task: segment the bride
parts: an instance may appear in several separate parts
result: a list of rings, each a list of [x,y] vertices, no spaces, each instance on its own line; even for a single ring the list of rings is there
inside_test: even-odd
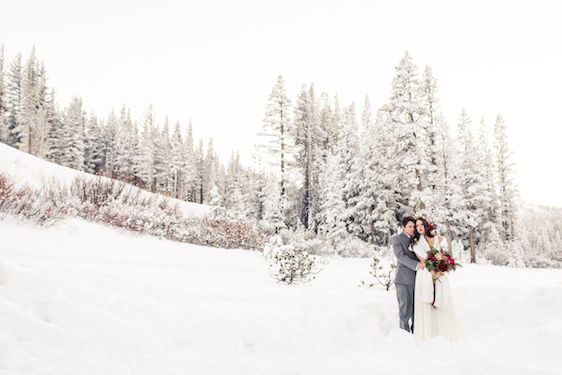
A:
[[[421,339],[429,338],[435,336],[441,336],[451,341],[457,341],[460,337],[460,332],[458,327],[450,288],[447,273],[429,271],[425,268],[416,272],[414,296],[414,337]],[[447,251],[447,243],[443,237],[434,234],[434,226],[430,224],[423,218],[417,218],[416,223],[416,231],[413,240],[413,250],[421,262],[425,262],[429,250],[433,248],[438,251]]]

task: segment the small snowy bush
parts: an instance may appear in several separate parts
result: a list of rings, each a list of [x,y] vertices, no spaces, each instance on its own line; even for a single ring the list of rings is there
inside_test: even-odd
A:
[[[317,239],[305,240],[290,240],[287,244],[279,234],[271,238],[269,242],[265,245],[264,254],[268,262],[268,266],[270,270],[270,275],[277,281],[291,284],[296,281],[307,282],[313,280],[316,274],[320,272],[319,263],[317,261],[317,257],[309,253],[306,249],[316,245]]]

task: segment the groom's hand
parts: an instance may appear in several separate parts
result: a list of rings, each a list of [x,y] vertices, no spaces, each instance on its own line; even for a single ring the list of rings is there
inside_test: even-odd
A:
[[[420,270],[424,269],[425,266],[423,262],[419,262],[418,265],[418,269]]]

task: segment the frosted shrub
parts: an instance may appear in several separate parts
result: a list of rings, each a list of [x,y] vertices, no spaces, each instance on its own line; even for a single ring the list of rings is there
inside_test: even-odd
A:
[[[301,229],[294,231],[283,229],[278,234],[283,244],[290,244],[299,250],[307,252],[312,255],[326,256],[333,255],[334,252],[332,247],[329,243],[327,238]]]
[[[268,266],[272,277],[279,282],[283,282],[289,285],[296,281],[307,282],[313,280],[316,274],[320,271],[317,264],[317,257],[305,250],[306,246],[306,241],[298,245],[294,241],[287,244],[283,244],[282,236],[276,235],[265,245],[264,254],[268,262]]]
[[[342,239],[341,239],[334,243],[335,250],[340,256],[345,257],[366,257],[371,256],[374,252],[374,246],[360,239],[355,236],[349,235]]]
[[[289,245],[285,245],[273,254],[272,261],[274,262],[269,266],[273,269],[272,276],[277,280],[291,285],[294,281],[301,281],[305,282],[310,281],[315,278],[313,270],[315,263],[314,255],[312,256],[305,251],[301,251],[294,248]]]
[[[68,188],[55,182],[50,182],[39,192],[28,189],[16,189],[5,176],[0,175],[0,212],[14,215],[43,225],[50,224],[69,217],[77,217],[135,232],[187,243],[216,247],[261,250],[269,237],[260,227],[249,224],[232,223],[227,220],[214,220],[203,218],[187,218],[183,216],[177,204],[167,198],[154,196],[121,182],[96,178],[77,177]]]
[[[13,215],[41,225],[48,225],[58,221],[66,216],[66,212],[59,209],[48,202],[45,202],[40,193],[27,187],[21,188],[16,188],[7,176],[0,174],[0,213],[3,214]]]

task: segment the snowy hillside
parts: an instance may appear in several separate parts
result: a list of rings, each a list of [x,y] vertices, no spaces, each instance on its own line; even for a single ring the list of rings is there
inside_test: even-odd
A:
[[[257,252],[205,248],[131,234],[100,225],[74,220],[45,229],[6,220],[0,222],[0,374],[82,375],[93,374],[194,374],[198,375],[235,374],[495,374],[559,374],[558,346],[562,339],[562,271],[521,269],[476,265],[468,265],[451,277],[455,303],[465,331],[462,343],[451,345],[439,339],[418,343],[407,333],[398,329],[396,298],[394,290],[359,288],[359,281],[368,277],[369,259],[336,259],[311,283],[288,286],[276,283],[267,274],[263,256]]]
[[[75,177],[80,176],[88,178],[97,178],[90,174],[52,163],[29,154],[18,150],[0,142],[0,172],[6,174],[11,180],[20,185],[36,188],[40,188],[51,182],[70,184]],[[209,206],[168,198],[171,200],[180,204],[182,210],[186,216],[202,217],[209,213],[210,208]],[[149,192],[144,192],[148,195],[152,194]]]

